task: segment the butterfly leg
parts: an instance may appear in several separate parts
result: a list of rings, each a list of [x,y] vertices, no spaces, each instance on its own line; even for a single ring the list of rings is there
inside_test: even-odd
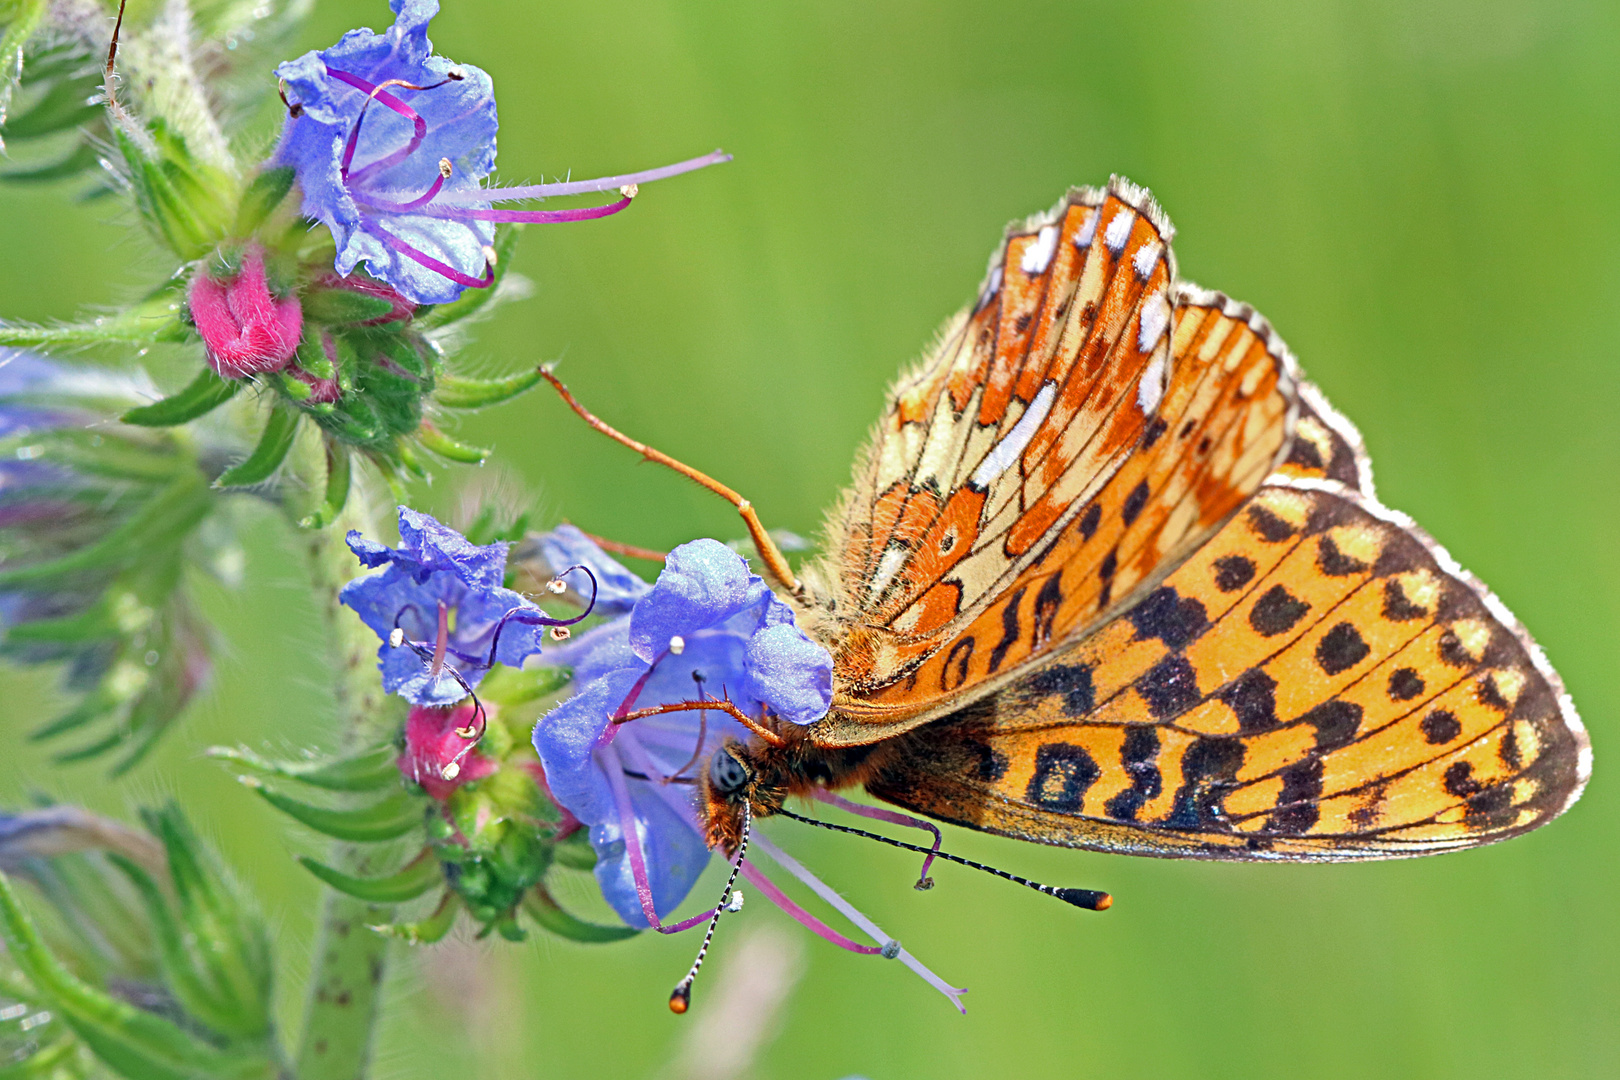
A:
[[[768,534],[749,501],[732,489],[701,472],[663,453],[620,432],[584,408],[547,366],[543,365],[539,372],[553,387],[572,410],[592,428],[639,453],[647,460],[669,467],[730,502],[742,517],[755,547],[762,561],[766,576],[797,600],[807,601],[805,590],[794,574],[780,549]]]

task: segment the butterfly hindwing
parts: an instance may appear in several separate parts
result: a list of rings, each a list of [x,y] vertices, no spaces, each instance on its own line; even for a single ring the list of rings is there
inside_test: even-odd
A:
[[[817,740],[828,745],[871,742],[906,729],[996,688],[1054,646],[1099,624],[1198,546],[1260,485],[1284,447],[1296,407],[1292,360],[1258,315],[1218,294],[1172,283],[1167,223],[1143,193],[1117,181],[1107,193],[1078,191],[1045,222],[1013,233],[977,307],[947,332],[933,360],[899,388],[834,530],[841,567],[837,570],[835,715],[818,727]]]
[[[1583,729],[1556,676],[1507,610],[1404,517],[1382,508],[1373,496],[1328,480],[1301,478],[1286,466],[1219,533],[1129,611],[997,693],[896,740],[869,791],[888,801],[959,824],[1048,843],[1152,855],[1217,858],[1330,860],[1414,855],[1500,840],[1543,824],[1575,800],[1590,770],[1590,753]],[[1322,426],[1355,448],[1354,430]]]

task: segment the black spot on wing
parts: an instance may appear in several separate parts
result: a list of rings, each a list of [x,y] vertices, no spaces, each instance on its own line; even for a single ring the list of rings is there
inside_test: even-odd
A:
[[[1324,574],[1335,577],[1342,577],[1368,570],[1368,564],[1344,554],[1330,536],[1324,535],[1319,539],[1317,564]]]
[[[1111,580],[1117,570],[1118,559],[1117,548],[1109,551],[1100,564],[1098,572],[1101,579],[1105,581]]]
[[[1141,481],[1127,496],[1121,510],[1122,518],[1126,526],[1131,525],[1146,505],[1149,495],[1149,487],[1147,481]]]
[[[1072,813],[1080,809],[1086,792],[1100,775],[1100,770],[1088,752],[1083,748],[1069,743],[1051,743],[1039,747],[1036,756],[1035,769],[1026,791],[1026,798],[1030,803],[1055,812]]]
[[[1181,829],[1228,828],[1220,803],[1242,765],[1245,755],[1244,744],[1236,738],[1216,737],[1202,737],[1187,748],[1182,759],[1183,784],[1177,791],[1171,812],[1164,823],[1170,828]]]
[[[1266,591],[1255,603],[1250,613],[1249,620],[1255,631],[1265,637],[1277,636],[1293,628],[1310,609],[1310,604],[1293,596],[1284,586],[1279,584]]]
[[[1428,616],[1430,611],[1409,601],[1398,579],[1391,578],[1385,581],[1383,611],[1384,617],[1392,621],[1407,621]]]
[[[1458,797],[1466,797],[1478,793],[1482,788],[1478,781],[1472,776],[1473,764],[1467,761],[1457,761],[1448,766],[1444,774],[1444,786],[1448,793]]]
[[[1462,725],[1454,713],[1443,709],[1437,709],[1425,716],[1419,725],[1427,742],[1432,745],[1443,745],[1456,739],[1461,733]]]
[[[1275,711],[1275,691],[1278,683],[1260,668],[1250,668],[1218,693],[1218,697],[1233,710],[1238,720],[1241,731],[1246,734],[1262,732],[1276,727],[1278,723]]]
[[[1140,809],[1145,803],[1158,796],[1162,790],[1162,777],[1155,763],[1160,747],[1159,733],[1152,725],[1132,725],[1127,730],[1121,751],[1121,764],[1131,778],[1132,786],[1109,799],[1104,808],[1106,814],[1118,820],[1134,821]]]
[[[1328,631],[1318,644],[1315,655],[1318,664],[1328,676],[1336,675],[1355,666],[1368,656],[1371,650],[1354,625],[1348,622],[1341,622]]]
[[[1426,684],[1417,671],[1409,666],[1395,671],[1389,677],[1387,692],[1392,701],[1409,701],[1421,695],[1426,690]]]
[[[1300,835],[1306,833],[1317,824],[1320,816],[1318,801],[1322,793],[1323,765],[1321,759],[1313,756],[1287,767],[1281,774],[1283,786],[1278,798],[1276,808],[1267,820],[1266,831],[1286,835]]]
[[[1252,560],[1240,555],[1227,555],[1215,561],[1215,584],[1220,591],[1229,593],[1245,587],[1254,577],[1256,568]]]
[[[1144,432],[1142,444],[1144,448],[1151,448],[1166,431],[1168,425],[1162,417],[1155,416]]]
[[[1197,704],[1201,699],[1194,670],[1186,657],[1177,652],[1165,657],[1134,684],[1156,719],[1164,720],[1178,715]]]
[[[1156,638],[1172,649],[1180,649],[1202,633],[1208,624],[1206,610],[1202,602],[1194,598],[1182,598],[1174,587],[1164,586],[1156,590],[1129,612],[1139,640]]]
[[[1296,535],[1296,528],[1261,505],[1250,506],[1247,514],[1248,522],[1252,530],[1266,543],[1279,543]]]
[[[1101,511],[1101,505],[1093,501],[1081,515],[1077,523],[1078,528],[1084,540],[1089,541],[1096,532],[1100,523]]]
[[[1323,753],[1340,748],[1354,741],[1363,713],[1361,705],[1339,700],[1330,700],[1311,709],[1300,718],[1301,722],[1312,724],[1316,730],[1316,751]]]
[[[1002,612],[1002,637],[990,654],[988,672],[994,674],[999,668],[1011,646],[1015,644],[1020,636],[1020,628],[1018,610],[1027,588],[1027,584],[1016,590],[1007,600]]]
[[[1036,597],[1033,613],[1032,641],[1033,647],[1038,648],[1051,639],[1056,615],[1063,599],[1061,588],[1061,570],[1046,580]]]
[[[1087,665],[1056,665],[1041,670],[1031,675],[1023,685],[1028,694],[1041,696],[1062,695],[1064,711],[1070,716],[1079,717],[1089,714],[1095,707],[1095,693],[1091,667]]]

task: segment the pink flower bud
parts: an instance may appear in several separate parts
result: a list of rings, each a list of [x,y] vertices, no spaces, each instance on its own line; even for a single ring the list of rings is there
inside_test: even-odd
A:
[[[278,299],[270,293],[266,278],[263,247],[255,242],[244,247],[240,268],[232,279],[216,280],[203,269],[195,275],[190,286],[188,298],[192,319],[204,341],[210,365],[222,376],[236,378],[283,369],[294,356],[302,333],[303,315],[296,295]]]
[[[480,731],[474,732],[475,707],[468,701],[452,708],[424,706],[413,706],[408,715],[405,731],[405,749],[396,763],[406,779],[418,784],[431,797],[442,802],[461,785],[485,778],[496,771],[497,763],[473,749]],[[457,732],[473,732],[471,739]]]

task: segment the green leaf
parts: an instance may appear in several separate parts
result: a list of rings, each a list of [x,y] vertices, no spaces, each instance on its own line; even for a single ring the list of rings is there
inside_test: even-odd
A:
[[[291,448],[297,432],[299,417],[297,412],[284,408],[273,408],[257,446],[247,459],[222,473],[214,482],[214,488],[247,487],[268,480],[280,466]]]
[[[526,895],[523,901],[523,910],[542,928],[558,936],[585,943],[607,943],[624,940],[640,933],[639,929],[627,926],[610,926],[583,921],[563,910],[542,885],[536,885]]]
[[[76,176],[99,165],[101,155],[93,144],[86,142],[79,142],[64,156],[54,161],[31,167],[0,170],[0,181],[23,183],[45,183]]]
[[[245,385],[241,381],[224,378],[206,365],[186,388],[153,404],[129,410],[120,419],[125,423],[141,426],[164,427],[182,424],[204,415],[232,398]]]
[[[317,877],[336,890],[372,903],[383,904],[401,903],[419,896],[445,881],[438,861],[425,849],[420,855],[395,874],[372,878],[364,878],[346,874],[307,856],[299,856],[298,861]]]
[[[82,80],[65,78],[56,82],[26,111],[11,115],[5,120],[4,133],[8,139],[19,140],[44,136],[78,127],[97,115],[99,107],[86,104],[90,84]]]
[[[168,1080],[189,1080],[199,1075],[224,1077],[273,1076],[269,1063],[225,1054],[198,1042],[167,1019],[138,1009],[87,984],[68,971],[46,947],[35,925],[24,911],[6,875],[0,873],[0,936],[4,937],[10,959],[100,1058],[127,1076]]]
[[[306,762],[284,762],[268,760],[244,748],[214,747],[207,751],[209,756],[262,774],[296,780],[325,790],[342,791],[373,791],[398,783],[400,776],[395,761],[399,750],[387,744],[346,757]]]
[[[6,120],[6,107],[24,70],[24,52],[27,44],[41,24],[49,6],[48,0],[20,0],[8,5],[7,15],[9,22],[5,34],[0,39],[0,124]]]
[[[0,322],[0,346],[27,348],[63,348],[128,343],[148,344],[169,339],[166,335],[172,334],[179,320],[172,314],[159,317],[150,312],[126,312],[120,315],[83,323],[40,326]]]
[[[234,231],[240,236],[247,236],[256,231],[283,201],[291,189],[297,173],[292,165],[262,169],[249,184],[239,204]]]
[[[479,409],[511,400],[537,385],[541,379],[539,368],[485,381],[447,374],[438,379],[434,395],[435,401],[445,407],[459,409]]]
[[[202,520],[212,507],[212,498],[197,475],[183,475],[149,501],[136,513],[111,531],[101,540],[54,559],[0,572],[0,587],[39,583],[89,570],[118,569],[143,559],[150,559],[154,552],[175,546],[181,537]]]
[[[297,800],[267,787],[252,778],[244,777],[243,781],[256,790],[269,803],[311,829],[337,839],[355,842],[370,842],[394,839],[423,826],[423,806],[401,792],[367,806],[337,809],[317,806]]]
[[[417,440],[427,449],[449,460],[471,464],[480,464],[494,451],[465,444],[445,434],[430,422],[424,420],[416,433]]]

